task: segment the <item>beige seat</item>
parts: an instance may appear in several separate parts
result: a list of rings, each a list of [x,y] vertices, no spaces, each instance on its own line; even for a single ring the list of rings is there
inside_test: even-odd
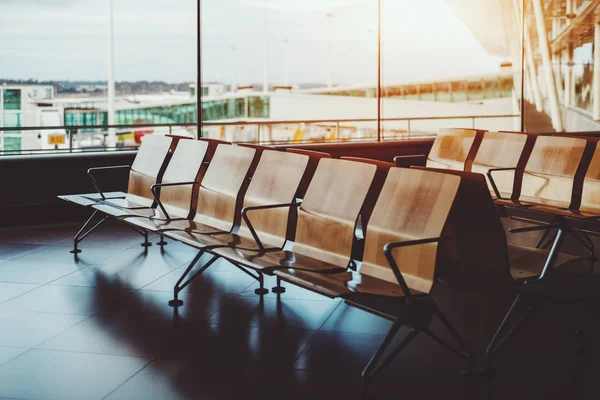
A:
[[[347,271],[338,267],[338,273],[298,269],[295,265],[275,269],[274,274],[284,280],[327,296],[344,298],[348,304],[392,320],[393,324],[382,343],[362,372],[364,386],[392,360],[420,333],[426,334],[461,358],[466,359],[472,368],[472,356],[464,340],[429,295],[435,279],[439,244],[446,221],[454,202],[461,181],[460,177],[427,170],[392,168],[388,174],[368,224],[366,233],[364,260],[359,272]],[[434,316],[438,317],[442,325],[459,344],[462,350],[457,350],[429,329]],[[408,335],[384,358],[382,358],[397,332],[403,326],[408,328]]]
[[[324,274],[317,272],[298,271],[293,267],[275,270],[274,274],[286,280],[326,295],[346,296],[351,298],[353,293],[366,293],[396,297],[405,295],[392,268],[388,262],[383,250],[387,243],[401,242],[405,243],[428,239],[435,239],[429,242],[396,248],[391,253],[400,267],[403,279],[412,293],[429,293],[434,281],[438,242],[458,189],[460,177],[423,170],[411,169],[391,168],[367,226],[365,241],[365,251],[362,265],[358,273],[350,271],[333,274]]]
[[[162,173],[167,162],[167,156],[173,145],[177,143],[179,139],[171,137],[156,135],[146,135],[132,165],[91,168],[88,173],[98,193],[86,194],[57,196],[62,199],[86,207],[101,205],[130,210],[151,208],[154,202],[154,197],[150,189],[151,184],[160,183]],[[115,169],[129,169],[129,180],[127,193],[112,192],[107,194],[103,193],[94,175],[100,172]],[[72,253],[77,254],[81,252],[77,245],[103,223],[109,216],[107,215],[94,225],[94,219],[100,211],[96,209],[73,238],[74,246]],[[149,245],[147,232],[133,229],[144,237],[143,247]]]
[[[445,170],[444,173],[458,175],[462,178],[455,202],[442,235],[448,239],[441,243],[438,255],[440,262],[437,275],[457,291],[475,291],[492,298],[502,292],[502,297],[517,290],[519,294],[491,341],[487,350],[491,360],[493,355],[499,351],[511,329],[507,326],[517,320],[515,330],[540,308],[539,297],[548,297],[560,302],[564,293],[573,292],[571,282],[576,280],[586,283],[592,276],[589,272],[589,259],[576,257],[558,252],[565,237],[565,231],[560,228],[550,251],[515,245],[507,243],[505,232],[491,197],[484,177],[480,174]],[[600,293],[600,284],[596,278],[595,292]],[[513,314],[519,314],[524,318],[509,318]],[[542,227],[528,227],[518,229],[545,229]]]
[[[572,207],[575,177],[581,162],[587,142],[586,139],[560,136],[538,136],[536,140],[534,146],[523,173],[520,195],[517,200],[497,200],[497,204],[512,206],[527,206],[528,209],[547,212],[552,212],[557,209],[568,209]]]
[[[591,219],[600,218],[600,142],[593,143],[594,152],[584,178],[582,188],[581,198],[579,206],[574,205],[569,209],[563,209],[553,210],[554,213],[579,219]]]
[[[471,171],[486,175],[490,174],[496,187],[495,190],[491,181],[488,177],[488,187],[493,196],[508,199],[512,198],[515,176],[520,180],[520,174],[516,171],[523,168],[531,150],[535,137],[524,133],[508,132],[485,132],[478,150],[474,159]]]
[[[484,132],[473,129],[463,129],[451,128],[449,129],[441,129],[436,138],[427,159],[426,166],[430,168],[437,168],[470,171],[472,162],[481,141],[481,134]]]
[[[121,207],[150,207],[154,200],[149,188],[153,184],[159,182],[159,175],[166,163],[166,159],[173,142],[173,138],[159,135],[148,135],[144,138],[132,165],[128,166],[105,167],[91,168],[88,172],[99,192],[95,193],[57,196],[62,199],[83,206],[91,206],[100,203],[106,203]],[[122,169],[129,169],[129,180],[127,193],[123,192],[117,192],[103,193],[98,185],[94,175],[104,171],[117,168]]]
[[[283,248],[287,237],[288,218],[291,210],[296,207],[293,203],[308,163],[308,156],[277,151],[264,151],[260,159],[244,197],[243,207],[246,215],[261,243],[265,247]],[[246,223],[243,220],[239,231],[235,234],[218,234],[213,236],[195,233],[191,230],[184,231],[178,230],[164,231],[164,236],[180,241],[200,249],[208,245],[238,246],[242,248],[259,250],[258,244]],[[280,207],[254,209],[258,207],[268,207],[276,204]]]
[[[322,158],[319,163],[299,210],[295,232],[293,253],[283,251],[270,253],[262,256],[255,251],[227,248],[217,248],[212,252],[242,266],[265,272],[271,269],[280,267],[281,258],[295,264],[302,260],[309,260],[306,268],[318,268],[321,264],[327,268],[339,267],[344,269],[352,262],[351,254],[357,218],[375,174],[376,166],[367,164],[335,159]],[[322,264],[314,263],[310,260],[319,260]]]
[[[156,206],[152,208],[134,209],[125,209],[108,204],[94,205],[95,209],[112,216],[124,218],[137,216],[153,218],[164,219],[168,216],[178,218],[187,218],[190,212],[194,190],[194,182],[198,179],[209,144],[208,142],[199,140],[180,140],[177,144],[160,184],[154,186],[160,189],[160,198],[161,207]],[[162,210],[161,206],[165,208],[166,214]],[[158,189],[153,189],[158,193]]]
[[[239,210],[237,203],[240,193],[247,188],[252,166],[256,153],[254,149],[246,147],[221,144],[218,145],[206,172],[199,186],[195,203],[193,219],[160,221],[142,217],[127,218],[127,223],[149,231],[170,230],[187,230],[195,232],[213,232],[230,231],[240,225],[238,216]]]

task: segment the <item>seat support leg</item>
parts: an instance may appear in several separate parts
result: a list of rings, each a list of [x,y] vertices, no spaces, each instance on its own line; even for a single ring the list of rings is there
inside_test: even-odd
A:
[[[380,359],[383,355],[385,351],[401,327],[402,325],[398,320],[395,321],[382,342],[367,364],[361,373],[362,389],[364,395],[367,389],[368,384],[372,376],[372,372],[378,365]],[[406,338],[402,341],[405,342]]]
[[[496,374],[493,370],[492,363],[494,357],[500,349],[510,342],[510,341],[526,324],[537,311],[539,311],[539,307],[531,302],[522,292],[515,299],[487,347],[486,351],[487,361],[487,367],[482,370],[482,374],[487,377],[492,377]],[[518,319],[506,333],[504,333],[508,327],[511,316],[515,313],[518,306],[523,303],[525,303],[527,309]]]
[[[258,276],[259,288],[255,289],[255,294],[262,296],[269,293],[269,290],[264,287],[264,274],[258,272]]]
[[[200,250],[188,266],[177,282],[174,287],[174,298],[167,303],[171,306],[176,307],[183,305],[183,301],[178,298],[178,294],[194,280],[198,276],[212,265],[218,258],[218,256],[214,256],[196,272],[192,276],[185,280],[193,268],[198,262],[204,253],[204,250]]]
[[[545,249],[549,246],[556,241],[556,238],[558,234],[558,231],[555,231],[552,236],[544,243],[538,248]]]
[[[580,234],[578,231],[574,230],[569,230],[569,232],[573,238],[575,238],[577,242],[578,242],[590,252],[590,257],[593,259],[595,255],[595,249],[594,244],[587,234]]]
[[[540,248],[540,247],[543,243],[547,237],[551,230],[552,229],[548,229],[546,230],[545,230],[538,240],[535,245],[535,248]]]
[[[167,240],[166,242],[163,235],[160,235],[160,241],[155,244],[162,246],[160,247],[162,247],[168,244]]]
[[[144,237],[144,242],[140,245],[143,247],[147,247],[145,248],[152,246],[152,244],[148,239],[148,231],[144,229],[139,229],[128,223],[124,222],[125,225],[135,232],[139,234]]]
[[[256,275],[251,272],[247,269],[240,265],[236,263],[232,263],[233,265],[254,279],[258,281],[260,286],[256,289],[254,290],[255,294],[262,296],[269,293],[269,290],[264,287],[264,274],[258,271]]]
[[[468,370],[463,371],[463,375],[470,377],[473,371],[473,354],[465,341],[457,330],[437,305],[436,305],[435,314],[443,324],[445,328],[464,351],[462,353],[444,341],[436,335],[435,335],[428,329],[424,331],[430,338],[460,358],[467,360],[468,364]]]
[[[79,254],[82,250],[78,248],[78,244],[93,231],[109,218],[108,216],[105,216],[97,223],[91,228],[89,230],[85,231],[88,226],[92,223],[92,221],[97,214],[99,210],[95,210],[93,213],[83,225],[74,237],[73,241],[74,243],[74,247],[70,252],[74,254]]]
[[[286,290],[286,288],[282,286],[281,285],[281,280],[278,276],[277,278],[277,285],[271,289],[272,292],[278,294],[284,293]]]

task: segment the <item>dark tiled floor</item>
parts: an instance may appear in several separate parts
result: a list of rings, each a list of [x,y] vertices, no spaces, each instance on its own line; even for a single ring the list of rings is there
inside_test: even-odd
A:
[[[77,258],[69,253],[71,236],[77,231],[76,225],[0,232],[0,398],[33,399],[321,399],[354,399],[360,396],[360,372],[391,326],[390,322],[340,302],[288,285],[286,293],[279,297],[272,293],[261,299],[253,293],[258,284],[251,278],[225,261],[218,261],[180,294],[185,303],[176,313],[167,303],[172,297],[172,287],[196,252],[172,241],[162,250],[156,244],[146,251],[139,246],[140,236],[116,224],[108,224],[80,244],[83,251]],[[599,302],[546,308],[497,359],[498,378],[491,380],[479,378],[469,381],[458,376],[465,363],[426,337],[419,337],[370,385],[369,398],[472,399],[597,399],[600,395],[598,384],[600,344]],[[456,293],[438,284],[433,294],[474,350],[477,366],[483,366],[485,346],[510,303],[511,297],[497,299]],[[581,329],[586,354],[577,358],[573,338],[557,328],[559,321]],[[275,278],[266,278],[266,287],[275,286]],[[535,235],[524,235],[520,240],[536,240]],[[434,323],[433,330],[441,333],[440,323]]]

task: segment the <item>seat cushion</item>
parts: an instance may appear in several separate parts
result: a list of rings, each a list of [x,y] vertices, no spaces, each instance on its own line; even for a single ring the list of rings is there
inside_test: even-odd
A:
[[[555,269],[548,277],[541,281],[535,280],[527,282],[517,288],[518,291],[528,293],[538,297],[550,299],[560,302],[571,302],[585,300],[600,297],[600,275],[594,271],[592,263],[588,260],[581,259],[577,262],[570,264],[569,268],[563,268]]]
[[[135,209],[130,209],[117,207],[107,204],[97,204],[92,207],[97,210],[114,217],[125,217],[132,216],[149,217],[155,215],[155,210],[151,208]]]
[[[297,270],[314,271],[344,271],[344,269],[336,265],[321,261],[286,250],[280,251],[268,251],[262,252],[226,247],[211,250],[211,252],[227,259],[231,261],[252,269],[267,273],[279,268],[293,268]]]
[[[221,246],[225,247],[230,245],[229,237],[233,235],[226,233],[222,234],[204,234],[187,231],[177,230],[173,230],[171,231],[166,231],[162,233],[164,237],[179,241],[185,244],[198,249],[202,249],[206,247]]]
[[[83,206],[91,206],[97,204],[103,200],[99,193],[89,193],[87,194],[63,195],[57,197],[63,200],[77,204]],[[107,200],[108,199],[112,200],[116,199],[124,199],[127,193],[121,192],[108,192],[104,194]]]
[[[392,297],[405,297],[404,293],[399,285],[383,280],[351,271],[345,271],[341,269],[339,273],[330,273],[314,272],[297,270],[292,268],[274,270],[273,274],[284,280],[329,297],[352,297],[353,294],[358,293]],[[411,291],[415,294],[420,294],[419,292]]]
[[[509,253],[510,271],[513,279],[517,280],[530,278],[539,276],[541,273],[548,257],[549,251],[545,250],[510,244],[509,247]],[[581,258],[581,257],[560,253],[556,262],[554,268],[558,268],[565,267],[573,261]]]

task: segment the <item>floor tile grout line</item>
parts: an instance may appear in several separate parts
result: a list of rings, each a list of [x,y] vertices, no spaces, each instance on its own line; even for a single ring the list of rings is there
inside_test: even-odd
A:
[[[294,358],[294,365],[298,360],[300,356],[309,345],[316,335],[320,332],[323,327],[336,311],[340,306],[343,303],[340,301],[328,316],[318,329],[314,331],[314,332],[306,343],[300,351],[298,351],[298,352]]]
[[[37,349],[42,345],[53,339],[58,336],[75,327],[88,320],[97,314],[99,313],[97,312],[84,318],[80,321],[69,327],[56,334],[32,347],[32,349]]]
[[[85,287],[95,288],[95,286],[69,285],[53,285],[53,283],[68,276],[81,271],[104,261],[108,259],[118,255],[137,246],[138,245],[134,245],[130,247],[119,251],[111,255],[94,262],[81,267],[76,270],[57,278],[42,284],[38,284],[39,286],[16,296],[0,303],[2,305],[7,302],[11,301],[40,288],[48,285],[53,286]],[[18,257],[16,258],[8,261],[17,261]],[[162,278],[172,271],[169,272],[157,279]],[[81,314],[67,314],[70,315],[83,315]],[[185,264],[175,268],[176,270]],[[42,248],[52,247],[53,246],[47,246]],[[58,314],[65,314],[63,313],[55,313]],[[12,282],[6,282],[9,283],[14,283]],[[35,253],[33,252],[29,254]]]
[[[33,291],[41,288],[42,287],[50,285],[54,282],[65,277],[80,271],[89,267],[95,264],[96,263],[92,263],[82,267],[82,268],[77,269],[77,270],[60,277],[52,280],[43,284],[41,284],[37,287],[31,290],[14,297],[8,300],[1,302],[0,301],[0,305],[2,305],[7,302],[18,298]],[[99,261],[97,262],[103,261],[113,256],[115,256],[121,253],[123,251],[120,251],[110,256]]]
[[[26,348],[24,352],[20,353],[19,354],[4,362],[0,363],[0,368],[5,365],[19,358],[34,349],[30,347],[31,348]]]
[[[149,366],[155,362],[155,360],[151,359],[141,368],[129,377],[123,382],[120,384],[114,389],[100,399],[101,400],[107,399],[107,398],[132,379]]]
[[[38,289],[44,285],[39,284],[39,285],[32,289],[8,299],[0,302],[0,305],[2,305],[7,302],[11,301],[31,292]]]
[[[72,350],[68,350],[47,348],[43,348],[39,347],[48,341],[43,342],[38,345],[32,348],[31,350],[35,350],[48,352],[69,353],[78,354],[93,355],[111,357],[131,358],[136,359],[144,359],[150,361],[154,358],[143,356],[126,354],[104,353],[90,351]],[[48,339],[51,340],[55,337]],[[79,325],[79,323],[73,326]]]
[[[6,261],[14,261],[19,259],[19,258],[33,254],[47,248],[52,247],[52,245],[36,245],[25,243],[15,243],[7,242],[7,243],[15,245],[39,246],[39,248],[31,249],[31,251],[26,251],[28,252],[19,255],[19,256],[12,258],[6,259]]]

